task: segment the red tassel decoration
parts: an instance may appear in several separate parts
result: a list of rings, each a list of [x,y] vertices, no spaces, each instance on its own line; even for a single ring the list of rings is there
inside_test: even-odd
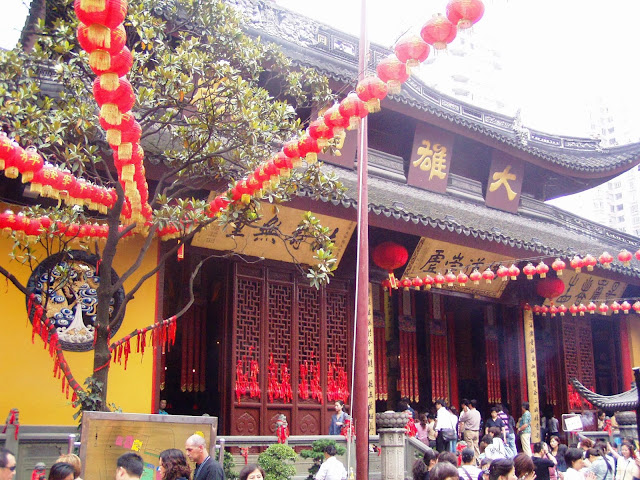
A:
[[[172,347],[175,343],[177,324],[177,320],[176,316],[174,316],[169,319],[169,338],[170,344]]]
[[[141,337],[140,345],[140,349],[141,355],[144,355],[144,353],[146,345],[146,331],[145,331],[138,337]]]
[[[284,403],[291,403],[293,396],[291,382],[291,376],[288,369],[287,365],[283,364],[281,367],[282,387],[282,398]]]
[[[300,379],[298,387],[298,394],[300,398],[305,400],[309,398],[307,379],[308,366],[306,360],[305,363],[300,365]]]
[[[130,338],[131,337],[127,336],[125,341],[124,348],[124,355],[125,359],[124,368],[126,371],[128,360],[129,354],[131,350],[130,342]]]

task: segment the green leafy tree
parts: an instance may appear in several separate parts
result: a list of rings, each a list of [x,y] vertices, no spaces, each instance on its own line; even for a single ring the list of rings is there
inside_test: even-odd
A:
[[[111,150],[101,127],[91,85],[95,77],[88,64],[88,55],[78,46],[73,0],[42,0],[32,5],[32,16],[44,5],[44,17],[28,25],[22,38],[29,47],[0,52],[0,119],[4,131],[24,147],[35,146],[44,159],[100,186],[115,188],[116,203],[105,215],[43,199],[40,205],[23,209],[27,218],[47,216],[53,222],[34,239],[14,233],[12,259],[32,267],[44,257],[59,252],[63,263],[76,243],[99,256],[101,263],[95,326],[94,375],[81,402],[86,408],[107,409],[109,363],[114,345],[109,338],[109,328],[123,320],[126,307],[144,282],[153,276],[176,250],[213,221],[235,232],[257,227],[263,202],[276,206],[291,199],[303,187],[313,196],[340,196],[342,189],[334,177],[324,174],[318,163],[295,169],[271,189],[244,202],[232,203],[214,219],[207,215],[207,197],[210,191],[224,192],[276,152],[284,142],[301,133],[303,123],[295,112],[310,112],[312,107],[322,108],[333,98],[326,79],[310,68],[293,68],[290,60],[277,48],[245,34],[242,20],[232,8],[217,0],[130,0],[125,24],[128,48],[133,52],[134,62],[128,77],[138,98],[133,112],[142,129],[141,143],[145,150],[145,164],[156,172],[149,180],[150,221],[123,221],[126,194],[115,172]],[[286,242],[307,243],[316,253],[317,263],[306,272],[312,285],[327,284],[336,264],[329,230],[308,212],[295,232],[271,231],[272,235]],[[96,221],[108,224],[109,230],[105,244],[62,236],[56,226],[58,222],[85,224]],[[158,231],[171,225],[177,229],[179,242],[168,248],[151,271],[138,272]],[[128,268],[115,279],[110,274],[113,261],[124,237],[133,232],[147,237]],[[136,273],[142,273],[141,280],[128,290],[119,309],[110,314],[109,305],[117,291]],[[0,267],[0,272],[25,294],[30,292],[11,271]],[[192,297],[176,315],[182,315],[194,302]]]
[[[238,480],[238,474],[235,468],[235,462],[233,456],[230,452],[225,450],[224,455],[223,464],[223,468],[226,480]]]
[[[258,464],[265,472],[266,476],[266,480],[290,480],[296,473],[295,467],[291,464],[297,459],[297,454],[292,448],[285,444],[272,444],[265,451],[258,456]]]
[[[324,450],[328,445],[332,445],[336,447],[337,455],[344,455],[346,452],[346,448],[338,444],[334,439],[320,439],[312,442],[312,449],[305,449],[300,452],[300,457],[313,460],[313,465],[308,469],[309,473],[308,480],[313,480],[321,465],[324,460]]]

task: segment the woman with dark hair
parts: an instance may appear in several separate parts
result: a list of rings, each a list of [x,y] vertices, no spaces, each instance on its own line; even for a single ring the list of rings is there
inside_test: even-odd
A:
[[[412,470],[413,480],[430,480],[430,470],[436,465],[437,459],[437,453],[434,449],[429,449],[425,451],[425,452],[423,457],[416,460],[413,465]]]
[[[262,468],[255,464],[249,464],[243,468],[240,472],[239,476],[239,480],[264,480],[265,476],[265,472]]]
[[[60,462],[52,465],[49,473],[48,480],[74,480],[74,467],[68,463]]]
[[[514,465],[513,461],[509,459],[500,458],[502,459],[496,459],[492,461],[489,467],[489,480],[516,480]]]
[[[525,453],[521,452],[513,458],[515,474],[519,480],[533,480],[536,478],[535,467],[534,463],[531,457]]]
[[[567,469],[567,465],[564,456],[566,452],[567,446],[561,443],[559,437],[554,435],[550,437],[550,440],[549,444],[550,448],[550,454],[555,458],[557,463],[556,467],[559,472],[565,472]]]
[[[449,462],[445,461],[446,462],[438,462],[429,473],[429,480],[459,480],[458,469]]]
[[[186,457],[182,451],[174,448],[165,450],[160,453],[160,464],[158,468],[162,480],[188,480],[191,474],[191,470],[187,463]]]

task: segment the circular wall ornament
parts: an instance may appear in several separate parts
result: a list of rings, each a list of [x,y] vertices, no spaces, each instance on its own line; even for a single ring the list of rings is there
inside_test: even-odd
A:
[[[98,257],[82,250],[73,250],[63,254],[51,255],[40,263],[34,270],[27,284],[28,291],[34,294],[36,303],[42,305],[46,316],[55,326],[61,347],[68,351],[87,351],[93,348],[94,331],[97,309],[97,289],[101,280],[96,274]],[[121,287],[111,300],[109,311],[111,315],[119,309],[124,299],[124,289]],[[121,321],[110,330],[112,335],[116,333],[120,326]],[[119,278],[113,268],[111,274],[114,281]],[[33,313],[29,320],[33,323]]]

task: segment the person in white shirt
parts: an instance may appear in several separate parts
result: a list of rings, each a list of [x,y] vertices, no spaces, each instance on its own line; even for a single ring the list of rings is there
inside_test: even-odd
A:
[[[457,436],[457,417],[447,410],[447,406],[445,400],[439,398],[435,403],[437,412],[435,429],[437,433],[436,442],[436,448],[438,452],[447,451],[455,452],[455,447],[454,442],[456,442]]]
[[[475,453],[473,448],[466,447],[462,450],[461,455],[462,465],[458,469],[460,479],[465,480],[477,480],[482,471],[475,464]]]
[[[315,480],[347,480],[347,472],[343,464],[335,456],[337,452],[335,445],[327,445],[324,450],[325,460],[321,465],[315,476]]]

